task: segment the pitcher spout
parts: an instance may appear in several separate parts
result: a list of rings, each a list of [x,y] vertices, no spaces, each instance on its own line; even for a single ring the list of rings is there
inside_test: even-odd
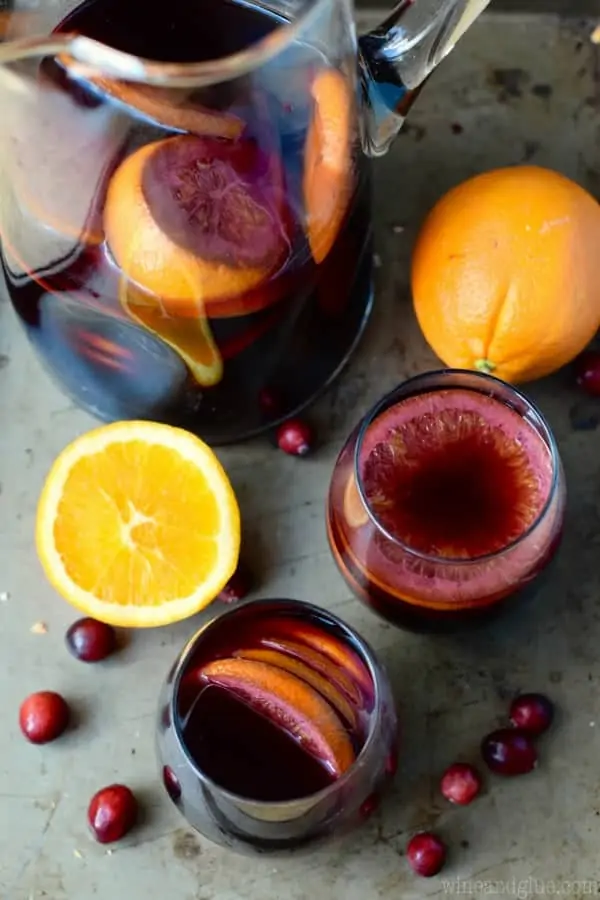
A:
[[[402,0],[385,21],[373,31],[359,38],[359,62],[363,90],[364,110],[363,142],[365,151],[372,156],[380,156],[385,153],[400,130],[410,108],[428,77],[487,6],[490,0]]]

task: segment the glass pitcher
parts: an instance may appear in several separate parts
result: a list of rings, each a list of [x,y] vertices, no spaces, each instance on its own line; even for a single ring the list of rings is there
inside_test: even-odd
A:
[[[356,38],[351,0],[172,0],[167,4],[149,4],[142,0],[47,0],[33,7],[18,0],[12,9],[0,9],[0,229],[3,270],[12,304],[48,369],[77,404],[103,420],[148,418],[188,428],[212,444],[236,441],[277,424],[309,403],[340,371],[360,338],[372,305],[372,242],[369,158],[385,153],[422,83],[487,4],[488,0],[403,0],[376,32]]]

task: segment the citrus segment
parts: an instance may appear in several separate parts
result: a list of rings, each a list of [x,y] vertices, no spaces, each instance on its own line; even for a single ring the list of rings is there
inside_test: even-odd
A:
[[[228,142],[214,138],[179,136],[146,145],[134,152],[122,163],[109,184],[104,219],[105,231],[109,247],[125,276],[150,293],[186,305],[202,302],[210,315],[210,304],[250,291],[266,281],[283,263],[291,248],[283,223],[283,195],[277,182],[271,182],[269,164],[251,141]]]
[[[266,663],[247,659],[227,658],[210,662],[202,667],[202,676],[209,683],[224,687],[267,717],[301,743],[305,750],[320,761],[336,776],[343,774],[354,762],[354,752],[350,739],[339,718],[327,702],[313,689],[291,673]]]
[[[172,305],[169,300],[163,300],[140,289],[123,277],[120,282],[119,292],[121,304],[130,317],[152,333],[157,335],[174,350],[186,363],[195,380],[203,387],[215,386],[223,377],[223,364],[221,356],[213,338],[208,320],[200,308],[195,318],[179,315],[176,308],[170,315]]]
[[[314,103],[313,117],[308,129],[305,150],[303,188],[308,238],[312,254],[317,263],[322,262],[333,246],[347,211],[353,187],[352,152],[351,144],[353,103],[350,88],[344,76],[338,70],[326,69],[316,75],[311,90]]]
[[[301,658],[310,659],[310,663],[316,667],[319,665],[317,659],[324,659],[329,668],[320,669],[326,677],[334,678],[350,698],[357,699],[356,686],[360,688],[364,696],[369,696],[373,690],[371,678],[364,664],[358,656],[343,643],[332,636],[306,622],[296,619],[278,624],[279,629],[285,637],[289,653],[291,639],[291,647],[296,647]],[[308,657],[301,655],[311,651],[317,655]]]
[[[259,648],[250,648],[236,651],[235,656],[241,658],[254,660],[276,666],[287,671],[301,679],[311,686],[329,702],[345,720],[351,726],[356,725],[356,716],[352,707],[343,694],[325,677],[314,670],[307,664],[281,651]]]
[[[531,165],[495,170],[469,179],[446,194],[431,211],[419,234],[413,255],[411,281],[416,314],[426,340],[447,366],[480,370],[516,383],[543,377],[571,361],[592,340],[600,323],[600,290],[597,273],[597,255],[600,244],[600,206],[583,188],[558,173]]]
[[[46,480],[38,506],[36,528],[37,551],[48,579],[64,598],[89,615],[110,624],[138,627],[158,626],[186,618],[209,604],[229,580],[237,565],[240,539],[239,509],[229,480],[213,452],[201,440],[182,430],[149,422],[128,421],[101,427],[78,438],[57,457]]]

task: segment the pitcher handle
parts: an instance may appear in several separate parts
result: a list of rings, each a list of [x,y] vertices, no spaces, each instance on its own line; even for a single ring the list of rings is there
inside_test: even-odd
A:
[[[372,156],[384,155],[404,123],[407,113],[427,78],[487,6],[491,0],[401,0],[391,14],[374,30],[359,38],[359,58],[364,104],[363,144],[366,153]]]

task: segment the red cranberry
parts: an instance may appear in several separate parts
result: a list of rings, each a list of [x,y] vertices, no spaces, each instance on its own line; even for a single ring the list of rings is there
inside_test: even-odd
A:
[[[380,804],[380,797],[378,793],[374,792],[366,798],[366,799],[360,806],[359,814],[362,819],[367,819],[376,811]]]
[[[537,753],[530,734],[518,729],[505,728],[495,731],[484,738],[481,747],[482,756],[487,766],[495,773],[508,776],[525,774],[533,770],[537,764]]]
[[[514,726],[532,735],[540,735],[550,727],[554,714],[554,707],[552,703],[546,696],[536,693],[529,693],[518,696],[512,703],[510,709],[510,720]]]
[[[310,452],[313,442],[313,436],[311,428],[307,423],[300,419],[290,419],[279,427],[277,431],[277,442],[280,449],[288,454],[298,456],[305,456]]]
[[[446,847],[439,837],[433,833],[423,832],[414,836],[409,842],[407,848],[407,858],[414,872],[423,877],[432,877],[439,873],[446,861]]]
[[[225,603],[234,603],[243,599],[248,593],[250,589],[250,579],[249,574],[246,569],[242,564],[238,564],[238,567],[229,581],[218,595],[218,599]]]
[[[43,744],[54,740],[62,734],[68,724],[70,711],[66,702],[62,696],[52,691],[41,691],[30,695],[23,702],[20,708],[19,719],[20,728],[25,737],[31,742],[37,744]]]
[[[74,657],[81,661],[90,663],[102,660],[116,650],[116,633],[112,626],[89,617],[85,617],[78,620],[71,625],[66,633],[66,643],[69,650]]]
[[[589,350],[581,354],[575,361],[574,365],[576,382],[585,392],[595,397],[600,397],[600,352]]]
[[[96,840],[101,843],[108,843],[117,841],[124,837],[134,824],[137,816],[137,802],[133,793],[128,787],[120,784],[113,784],[98,791],[91,800],[88,809],[88,822]]]
[[[180,798],[182,792],[180,784],[176,776],[170,767],[165,765],[163,768],[163,783],[165,788],[171,799],[175,802]]]
[[[461,805],[467,805],[475,799],[481,790],[481,779],[479,773],[472,765],[465,763],[455,763],[448,768],[442,778],[440,787],[443,796],[451,802]]]

